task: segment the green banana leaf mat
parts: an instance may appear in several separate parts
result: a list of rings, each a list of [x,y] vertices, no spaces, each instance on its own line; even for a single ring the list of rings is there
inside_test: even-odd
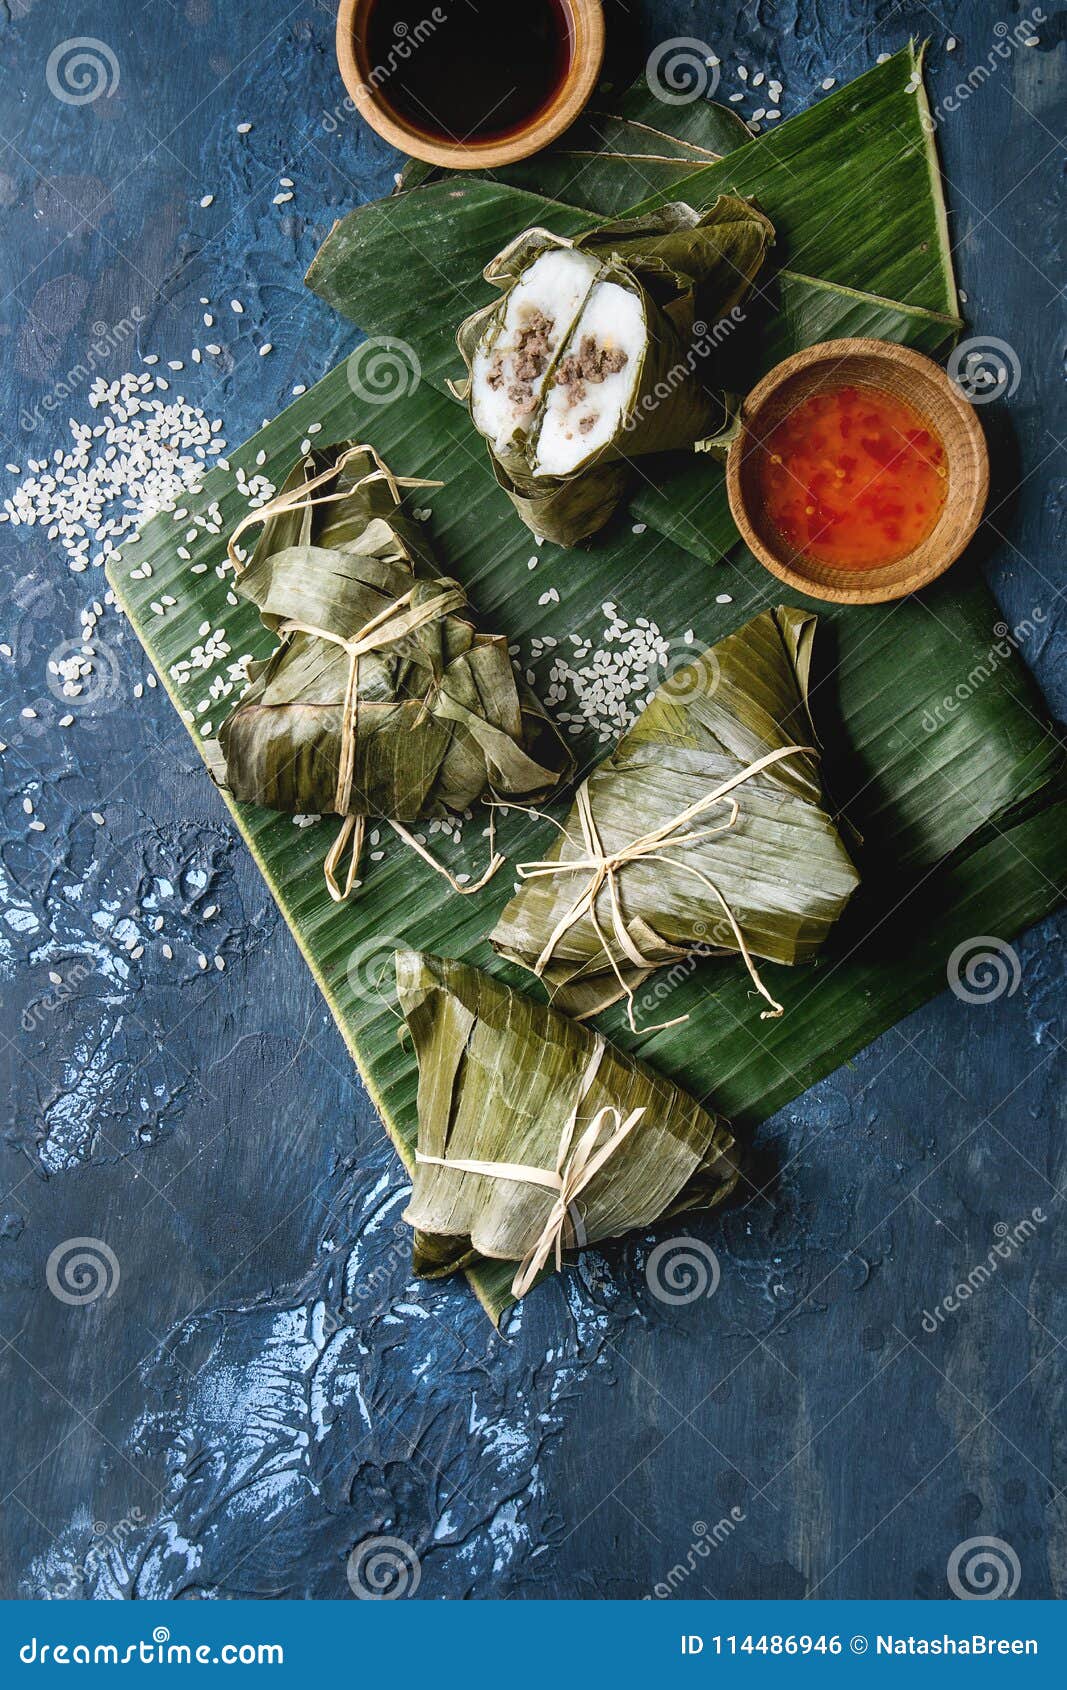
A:
[[[441,481],[410,496],[429,522],[443,569],[464,581],[487,629],[506,632],[545,689],[549,653],[531,659],[530,640],[599,634],[608,602],[631,623],[647,616],[679,653],[708,645],[784,595],[737,540],[717,463],[705,457],[647,461],[627,513],[581,552],[537,547],[494,482],[483,446],[444,384],[461,372],[453,335],[460,320],[490,297],[480,271],[511,236],[535,222],[569,234],[604,216],[679,198],[703,208],[725,189],[754,195],[777,227],[776,276],[761,287],[736,337],[723,349],[744,388],[788,352],[821,339],[870,334],[943,355],[960,330],[937,164],[927,127],[920,55],[911,47],[756,139],[730,112],[707,103],[662,106],[641,86],[585,119],[550,153],[493,177],[433,179],[412,165],[394,198],[358,209],[336,226],[313,264],[308,284],[360,324],[377,345],[348,359],[206,478],[197,509],[219,501],[224,536],[248,508],[233,479],[238,466],[281,484],[313,422],[316,442],[369,439],[397,474]],[[864,885],[817,966],[793,970],[764,965],[785,1016],[761,1023],[741,964],[711,960],[672,975],[669,1016],[689,1014],[685,1024],[635,1040],[617,1008],[599,1018],[601,1028],[730,1117],[740,1137],[943,987],[952,948],[978,934],[1007,939],[1059,906],[1066,892],[1061,843],[1067,816],[1060,741],[973,564],[966,559],[930,590],[897,604],[860,609],[806,603],[819,612],[813,702],[831,789],[857,832]],[[496,959],[486,939],[515,884],[507,868],[477,896],[459,897],[383,826],[380,860],[367,862],[362,890],[343,908],[329,901],[321,866],[337,823],[295,826],[292,818],[233,804],[229,806],[327,1000],[400,1156],[410,1167],[416,1130],[414,1052],[400,1042],[391,953],[398,944],[466,959],[525,987],[530,979]],[[273,643],[251,606],[227,604],[223,536],[184,541],[187,525],[162,514],[108,568],[111,584],[198,746],[230,704],[197,714],[207,681],[176,682],[169,671],[199,641],[199,626],[225,627],[232,654],[266,655]],[[553,831],[545,824],[507,816],[502,841],[511,862],[542,855]],[[510,1305],[510,1266],[487,1262],[469,1277],[494,1319]],[[441,833],[428,841],[455,868],[479,868],[486,848],[480,820],[466,824],[462,849]],[[400,388],[390,401],[367,384],[371,352],[391,355]],[[577,736],[575,748],[585,767],[605,750]],[[165,593],[178,601],[161,617],[150,609]],[[148,559],[151,578],[130,577]]]

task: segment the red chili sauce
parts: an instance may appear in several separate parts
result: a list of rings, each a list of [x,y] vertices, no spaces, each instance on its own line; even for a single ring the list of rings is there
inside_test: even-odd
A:
[[[763,444],[758,461],[759,488],[765,510],[793,552],[810,561],[849,570],[874,569],[900,560],[930,535],[940,516],[948,487],[944,446],[932,427],[908,403],[879,388],[853,385],[815,394],[795,407],[773,430]]]

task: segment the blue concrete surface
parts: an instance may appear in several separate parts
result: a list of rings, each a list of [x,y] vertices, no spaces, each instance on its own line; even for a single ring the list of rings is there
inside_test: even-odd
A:
[[[1067,1442],[1064,1437],[1062,919],[1019,941],[1019,989],[993,1003],[969,1005],[946,993],[763,1127],[755,1152],[781,1169],[771,1193],[710,1226],[723,1271],[717,1294],[673,1309],[648,1294],[641,1241],[588,1257],[494,1335],[463,1282],[427,1287],[408,1279],[401,1172],[304,965],[162,692],[147,687],[141,648],[106,607],[97,631],[120,675],[117,707],[61,727],[45,666],[105,588],[100,568],[74,575],[40,529],[1,528],[0,710],[3,757],[0,940],[5,1115],[0,1160],[0,1348],[5,1416],[0,1489],[4,1596],[348,1596],[352,1551],[381,1535],[403,1540],[420,1597],[943,1597],[954,1550],[984,1536],[1025,1598],[1067,1593]],[[67,443],[66,417],[87,417],[87,348],[115,331],[102,371],[119,375],[150,351],[186,365],[170,379],[240,441],[351,348],[353,332],[302,288],[302,272],[335,217],[391,188],[398,158],[347,113],[332,53],[333,5],[249,0],[6,0],[0,12],[2,457],[22,467]],[[1063,143],[1066,15],[1049,13],[940,123],[953,243],[974,331],[1008,342],[1019,362],[1018,391],[986,411],[997,467],[988,570],[1010,626],[1033,619],[1024,650],[1056,714],[1064,715]],[[787,114],[908,39],[929,34],[932,98],[941,102],[1031,9],[984,0],[937,6],[852,0],[759,0],[742,8],[661,0],[612,9],[613,75],[632,76],[659,41],[695,36],[721,56],[725,99],[742,64],[781,77]],[[59,44],[82,35],[107,44],[112,91],[79,104],[54,97],[48,61]],[[110,1293],[80,1307],[48,1292],[52,1251],[80,1237],[106,1242]],[[1037,1209],[1043,1217],[956,1312],[934,1312],[1004,1234]],[[123,921],[151,935],[139,957],[123,946]],[[362,1307],[337,1319],[355,1263]],[[224,351],[196,367],[189,351],[211,339]],[[293,201],[271,203],[288,174]]]

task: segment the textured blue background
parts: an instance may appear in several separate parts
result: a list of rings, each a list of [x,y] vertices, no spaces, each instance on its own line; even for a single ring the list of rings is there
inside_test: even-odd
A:
[[[3,993],[4,1135],[0,1150],[3,1594],[345,1596],[348,1552],[380,1533],[403,1538],[421,1560],[420,1597],[641,1596],[682,1565],[679,1596],[945,1596],[949,1553],[973,1535],[1006,1539],[1021,1564],[1019,1595],[1046,1598],[1067,1588],[1067,1443],[1064,1436],[1062,969],[1056,920],[1022,940],[1020,989],[994,1004],[968,1006],[946,993],[761,1129],[755,1163],[779,1170],[765,1197],[691,1228],[720,1254],[718,1294],[673,1310],[649,1295],[640,1240],[584,1257],[580,1271],[542,1290],[495,1335],[463,1283],[412,1284],[397,1224],[405,1195],[400,1170],[306,970],[160,690],[133,700],[144,658],[112,612],[98,634],[120,656],[121,707],[60,730],[44,664],[104,585],[99,569],[76,577],[38,529],[0,528],[3,767],[0,934]],[[2,456],[18,465],[66,443],[66,415],[87,416],[83,386],[51,415],[40,404],[83,358],[95,324],[144,317],[106,369],[138,368],[141,351],[186,361],[176,382],[238,442],[351,348],[354,333],[301,287],[303,270],[336,215],[391,188],[398,159],[340,108],[331,5],[250,0],[6,0],[0,11]],[[1021,49],[940,128],[954,246],[971,322],[1018,353],[1019,391],[985,412],[998,468],[986,563],[1009,623],[1043,612],[1025,651],[1058,715],[1064,715],[1063,145],[1066,18],[1047,1],[1037,49]],[[936,7],[854,0],[761,0],[744,8],[663,0],[613,12],[613,76],[630,77],[658,41],[694,35],[722,56],[726,98],[740,62],[783,78],[788,113],[914,35],[930,35],[933,97],[948,92],[1026,10],[985,0]],[[115,1295],[78,1309],[44,1288],[49,1252],[80,1235],[104,1239],[122,1267]],[[76,34],[104,39],[122,71],[113,95],[76,108],[48,92],[50,51]],[[933,1336],[921,1317],[1035,1205],[1048,1217],[1034,1239]],[[113,938],[120,917],[148,925],[160,913],[165,929],[132,961]],[[189,364],[189,348],[214,337],[225,349],[210,369]],[[709,1555],[690,1552],[733,1509],[732,1525]],[[271,205],[284,174],[296,182],[291,204]],[[212,299],[219,327],[202,327],[200,295]],[[336,1324],[341,1300],[355,1286],[356,1312]],[[202,973],[199,952],[228,964]]]

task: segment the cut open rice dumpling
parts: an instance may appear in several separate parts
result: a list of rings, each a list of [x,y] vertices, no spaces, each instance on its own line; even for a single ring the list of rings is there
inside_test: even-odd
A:
[[[464,321],[456,336],[467,367],[467,381],[453,389],[469,406],[474,424],[487,441],[497,479],[529,527],[541,538],[570,546],[598,531],[625,496],[626,480],[619,466],[651,453],[691,448],[718,436],[729,422],[716,357],[721,337],[714,328],[745,299],[773,241],[773,227],[750,201],[724,194],[702,215],[680,202],[643,216],[604,223],[571,241],[540,228],[529,229],[512,241],[484,271],[503,296]]]
[[[472,369],[472,415],[477,427],[499,455],[508,452],[516,438],[528,434],[557,354],[565,343],[594,282],[599,267],[594,259],[569,247],[544,251],[528,268],[507,297],[503,318],[489,324],[485,337],[475,352]]]

